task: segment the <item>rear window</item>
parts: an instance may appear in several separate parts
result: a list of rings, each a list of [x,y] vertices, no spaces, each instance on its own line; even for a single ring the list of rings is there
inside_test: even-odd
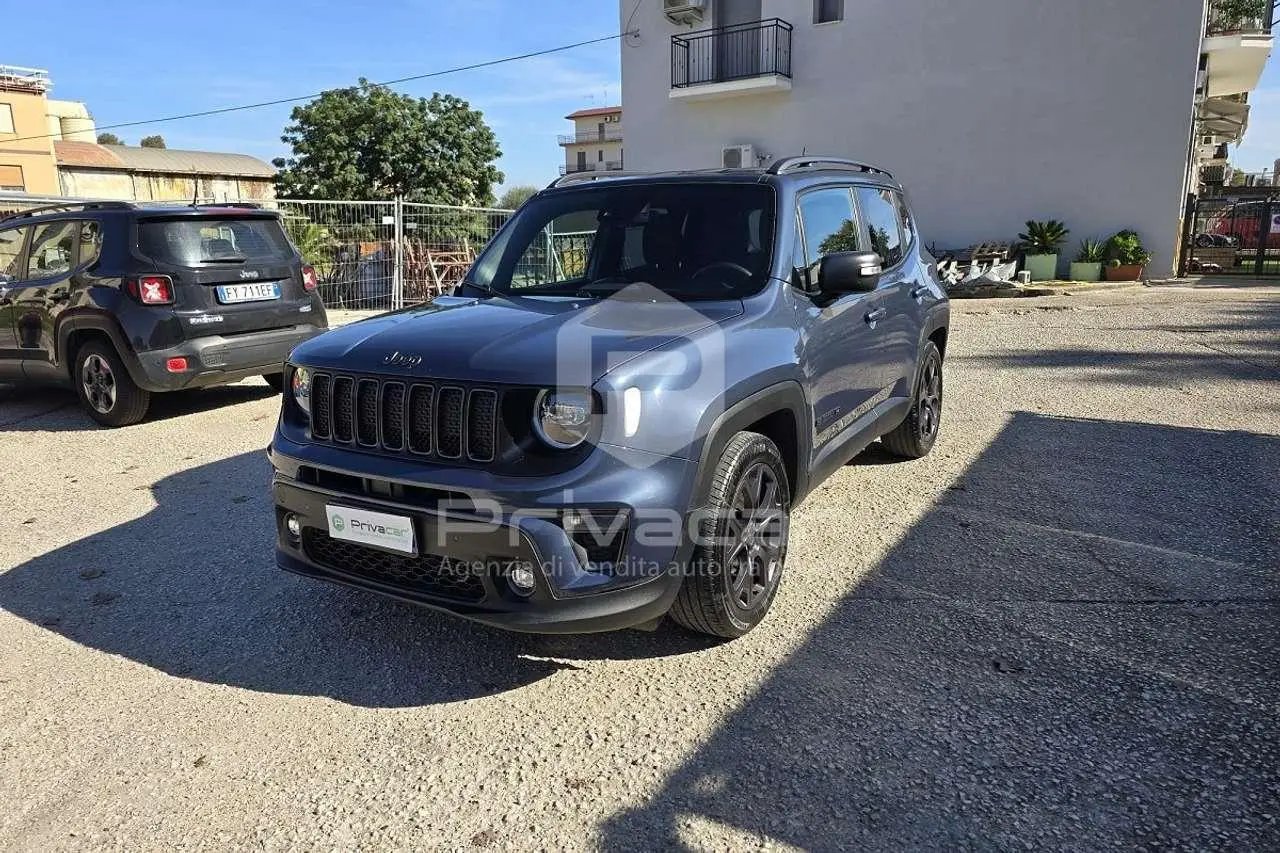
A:
[[[273,218],[239,218],[205,219],[145,220],[139,223],[139,250],[154,261],[189,266],[209,264],[291,260],[293,251],[277,220]]]

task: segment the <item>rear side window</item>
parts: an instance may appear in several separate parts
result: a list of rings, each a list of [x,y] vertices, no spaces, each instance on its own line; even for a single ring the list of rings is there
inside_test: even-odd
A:
[[[77,262],[78,266],[86,266],[98,260],[100,256],[102,247],[102,235],[101,224],[96,221],[86,221],[81,224],[79,239],[79,256]]]
[[[37,226],[34,232],[27,264],[27,279],[34,280],[59,275],[70,271],[74,262],[76,244],[78,237],[80,223],[75,221],[59,221]]]
[[[899,214],[899,219],[902,231],[904,246],[909,249],[915,242],[915,230],[911,215],[904,198],[902,194],[895,192],[894,197]]]
[[[880,254],[886,267],[895,266],[903,260],[905,254],[903,244],[899,214],[895,199],[896,194],[891,190],[872,187],[859,187],[857,191],[863,214],[866,219],[872,245],[872,250]]]
[[[0,231],[0,281],[10,281],[20,277],[18,264],[28,228],[12,228]]]
[[[292,260],[293,251],[277,220],[273,218],[245,218],[203,219],[144,220],[139,223],[139,248],[142,253],[155,261],[186,266],[198,266],[208,264]]]

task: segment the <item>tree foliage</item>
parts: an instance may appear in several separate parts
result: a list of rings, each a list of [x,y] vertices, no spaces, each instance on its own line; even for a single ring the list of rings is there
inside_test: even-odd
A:
[[[123,145],[125,144],[118,136],[113,133],[107,132],[97,134],[97,143],[101,145]]]
[[[140,141],[140,146],[147,148],[165,149],[167,147],[164,138],[160,135],[144,136]]]
[[[501,209],[508,210],[515,210],[531,197],[539,191],[538,187],[530,185],[516,185],[506,189],[498,201],[496,206]]]
[[[294,108],[281,140],[292,146],[292,157],[276,159],[278,192],[284,198],[389,199],[400,195],[411,201],[456,205],[483,206],[493,202],[493,189],[504,177],[493,163],[502,155],[496,138],[481,114],[457,96],[435,93],[430,99],[410,97],[361,79],[357,87],[328,91],[308,104]]]

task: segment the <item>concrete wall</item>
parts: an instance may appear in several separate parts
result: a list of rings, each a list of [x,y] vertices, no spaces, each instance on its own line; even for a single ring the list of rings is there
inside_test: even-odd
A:
[[[275,197],[274,184],[270,179],[200,177],[198,188],[195,177],[184,175],[139,174],[118,170],[63,167],[58,170],[62,195],[75,197],[147,201],[189,201],[195,198],[218,201],[245,199],[271,199]]]
[[[46,97],[41,94],[0,90],[0,102],[12,108],[14,132],[0,134],[0,165],[17,166],[22,170],[24,188],[27,193],[55,195],[58,191],[58,182],[51,138],[47,138]],[[31,139],[23,137],[44,137]]]
[[[771,156],[822,153],[870,161],[895,172],[911,194],[925,242],[950,249],[982,240],[1013,240],[1027,219],[1061,218],[1072,229],[1070,255],[1082,237],[1105,237],[1126,226],[1139,231],[1156,258],[1149,272],[1162,276],[1172,270],[1181,212],[1205,0],[848,0],[844,22],[813,25],[813,0],[763,0],[763,18],[779,17],[793,24],[792,91],[690,103],[670,100],[671,35],[716,25],[711,18],[691,28],[670,24],[657,4],[644,4],[631,24],[641,32],[621,47],[628,169],[717,168],[723,145],[750,144]],[[635,0],[621,0],[622,20],[629,18]]]

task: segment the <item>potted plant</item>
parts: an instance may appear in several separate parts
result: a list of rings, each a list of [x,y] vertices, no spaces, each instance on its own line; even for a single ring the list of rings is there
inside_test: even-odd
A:
[[[1139,281],[1142,277],[1146,266],[1151,260],[1151,254],[1143,245],[1140,237],[1136,232],[1127,229],[1119,232],[1108,240],[1106,253],[1108,260],[1106,271],[1106,281]]]
[[[1074,281],[1096,282],[1101,280],[1103,263],[1106,259],[1106,245],[1101,241],[1086,238],[1082,242],[1074,262],[1070,266],[1070,279]]]
[[[1070,232],[1061,221],[1053,220],[1041,222],[1032,220],[1026,223],[1026,232],[1019,235],[1025,255],[1024,260],[1024,268],[1029,271],[1033,281],[1053,280],[1057,276],[1058,249],[1065,241]]]

